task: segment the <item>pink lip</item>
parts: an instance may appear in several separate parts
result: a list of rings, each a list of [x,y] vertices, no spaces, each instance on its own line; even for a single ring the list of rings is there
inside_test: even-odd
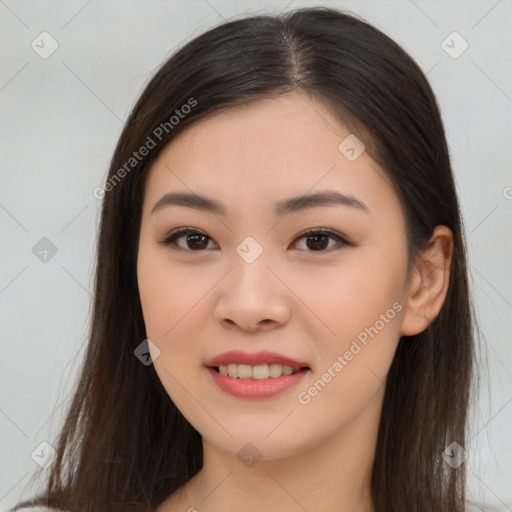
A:
[[[207,370],[218,387],[226,393],[236,397],[247,398],[267,398],[282,392],[298,383],[303,377],[311,371],[310,369],[303,369],[296,373],[286,376],[258,380],[256,379],[246,379],[234,378],[222,375],[212,368],[207,368]]]
[[[295,369],[309,367],[308,362],[300,362],[274,352],[266,351],[262,351],[253,354],[240,351],[230,351],[219,355],[207,362],[205,366],[210,367],[218,367],[219,365],[238,364],[256,365],[267,364],[278,364],[290,366]],[[280,379],[281,377],[277,378],[273,378],[272,380]]]

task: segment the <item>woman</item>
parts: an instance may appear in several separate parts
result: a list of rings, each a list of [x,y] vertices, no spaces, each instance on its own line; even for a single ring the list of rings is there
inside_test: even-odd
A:
[[[313,510],[462,512],[468,509],[465,491],[465,429],[474,356],[465,249],[459,209],[441,117],[433,92],[417,64],[389,37],[356,17],[326,8],[311,8],[274,16],[256,16],[223,24],[187,43],[160,68],[135,105],[117,145],[105,186],[96,193],[104,198],[99,238],[94,307],[89,343],[81,377],[56,447],[58,453],[44,494],[17,506],[37,505],[71,511]]]

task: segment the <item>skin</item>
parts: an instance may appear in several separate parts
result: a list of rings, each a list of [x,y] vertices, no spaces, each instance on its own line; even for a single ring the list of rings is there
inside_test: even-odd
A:
[[[400,337],[423,331],[438,313],[447,293],[453,234],[442,225],[434,231],[432,248],[407,271],[405,221],[401,205],[383,169],[365,152],[351,162],[337,148],[349,133],[321,104],[296,92],[238,106],[192,124],[165,148],[151,168],[146,184],[138,253],[138,285],[148,337],[161,353],[152,351],[155,369],[171,399],[203,437],[204,463],[202,470],[158,507],[157,512],[184,511],[328,511],[365,512],[374,510],[369,495],[370,478],[387,375]],[[311,371],[299,384],[269,399],[232,398],[216,387],[204,365],[212,357],[234,348],[248,352],[271,350],[309,364]],[[321,190],[335,190],[363,201],[370,212],[346,206],[321,206],[276,217],[273,202]],[[402,308],[362,348],[306,405],[298,401],[298,394],[308,390],[348,349],[365,327],[373,326],[395,304]],[[154,204],[167,192],[195,192],[221,201],[229,211],[226,217],[178,206],[169,206],[151,214]],[[208,234],[201,249],[185,236],[176,241],[182,252],[160,244],[172,230],[187,226]],[[296,235],[309,228],[326,228],[349,240],[349,246],[327,237],[321,249]],[[248,235],[256,239],[264,251],[249,265],[235,250]],[[257,447],[262,457],[250,468],[243,464],[236,455],[248,441]]]

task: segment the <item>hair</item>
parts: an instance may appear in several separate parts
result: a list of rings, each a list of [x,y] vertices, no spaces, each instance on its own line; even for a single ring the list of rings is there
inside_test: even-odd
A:
[[[136,267],[145,180],[152,163],[167,144],[196,121],[242,103],[273,98],[294,91],[320,103],[364,143],[368,154],[383,168],[396,191],[404,211],[409,263],[426,248],[436,225],[447,225],[453,232],[453,251],[446,299],[438,315],[421,334],[401,337],[388,374],[371,478],[371,488],[375,512],[463,512],[466,506],[465,465],[451,470],[441,458],[443,450],[454,441],[465,447],[467,414],[474,368],[474,320],[468,286],[466,244],[443,124],[435,96],[425,76],[413,59],[393,39],[354,15],[321,6],[290,11],[276,15],[256,15],[225,22],[192,39],[168,58],[148,83],[131,112],[112,156],[101,212],[92,311],[86,350],[72,398],[55,445],[58,455],[50,469],[43,493],[16,506],[43,505],[71,511],[150,511],[202,469],[202,438],[169,398],[152,365],[144,366],[134,355],[134,349],[147,338],[138,291]],[[146,155],[133,155],[146,145]]]

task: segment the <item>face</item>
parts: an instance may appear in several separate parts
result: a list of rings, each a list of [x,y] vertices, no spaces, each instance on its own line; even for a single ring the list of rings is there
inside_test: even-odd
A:
[[[138,252],[137,273],[143,314],[156,371],[170,398],[209,444],[233,456],[250,440],[267,460],[285,457],[319,445],[359,418],[369,406],[379,408],[385,381],[399,339],[407,292],[407,262],[405,222],[400,202],[384,172],[364,150],[360,156],[342,141],[351,133],[319,104],[294,93],[235,107],[191,125],[162,151],[147,176]],[[162,197],[170,193],[196,194],[212,199],[222,210],[199,209],[200,201],[187,205],[165,200],[153,210]],[[275,209],[290,199],[320,193],[339,194],[340,201],[295,202],[290,209]],[[214,361],[213,367],[229,362],[228,370],[253,379],[227,377],[208,367],[214,358],[231,351],[246,353]],[[287,373],[282,358],[292,359],[300,372],[259,380],[270,372]],[[258,360],[249,357],[264,351],[273,352],[276,360],[265,354]],[[178,228],[188,228],[190,233],[175,233]]]

